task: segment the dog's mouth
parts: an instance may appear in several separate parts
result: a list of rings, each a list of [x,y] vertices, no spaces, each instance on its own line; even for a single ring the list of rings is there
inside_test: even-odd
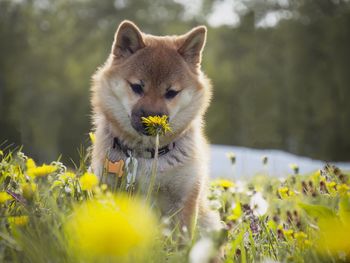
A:
[[[147,130],[147,126],[145,124],[141,122],[137,122],[137,123],[132,121],[131,124],[135,131],[141,135],[147,136],[151,136],[151,135]]]

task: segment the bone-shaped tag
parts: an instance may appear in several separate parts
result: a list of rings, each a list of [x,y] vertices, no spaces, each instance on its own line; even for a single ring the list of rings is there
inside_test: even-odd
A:
[[[123,176],[124,162],[125,161],[121,160],[114,162],[108,160],[107,167],[107,169],[108,173],[112,173],[118,175],[116,176],[121,177]]]

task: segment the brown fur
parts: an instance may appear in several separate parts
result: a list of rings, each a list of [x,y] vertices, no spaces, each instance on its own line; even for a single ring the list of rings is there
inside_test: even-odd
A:
[[[177,210],[181,210],[179,219],[190,228],[191,222],[199,213],[199,223],[201,227],[209,230],[219,228],[219,217],[208,209],[206,200],[208,155],[207,146],[202,130],[202,119],[211,99],[211,85],[200,68],[202,50],[206,39],[206,28],[202,26],[195,28],[183,36],[154,36],[142,33],[132,22],[124,21],[117,30],[111,53],[104,66],[99,69],[93,77],[92,96],[96,142],[93,148],[92,167],[93,171],[100,175],[107,152],[111,151],[113,137],[117,137],[131,149],[140,150],[154,147],[154,139],[148,136],[143,135],[133,126],[133,122],[139,122],[139,112],[147,112],[152,115],[159,113],[169,115],[169,120],[172,132],[160,137],[160,148],[175,141],[175,147],[167,154],[159,157],[158,172],[156,180],[160,190],[156,198],[163,213],[169,215]],[[152,159],[138,158],[139,166],[137,180],[142,189],[147,189]],[[131,84],[139,84],[143,85],[142,95],[136,93],[130,88]],[[165,98],[165,94],[169,89],[179,91],[178,95],[171,99]],[[126,158],[123,152],[116,150],[113,154],[113,158],[120,159]]]

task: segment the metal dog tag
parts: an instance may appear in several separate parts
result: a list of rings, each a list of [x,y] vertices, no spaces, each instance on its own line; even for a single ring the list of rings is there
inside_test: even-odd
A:
[[[126,187],[127,189],[135,183],[137,171],[138,166],[138,162],[137,159],[131,156],[127,158],[125,162],[125,170],[127,181]]]

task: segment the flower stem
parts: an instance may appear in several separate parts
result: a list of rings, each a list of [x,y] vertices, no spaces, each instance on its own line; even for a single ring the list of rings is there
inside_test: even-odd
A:
[[[150,198],[153,191],[156,176],[157,172],[158,162],[158,158],[159,140],[159,133],[157,133],[155,137],[155,148],[154,159],[152,163],[152,167],[151,172],[150,182],[147,194],[146,200],[148,201]]]

